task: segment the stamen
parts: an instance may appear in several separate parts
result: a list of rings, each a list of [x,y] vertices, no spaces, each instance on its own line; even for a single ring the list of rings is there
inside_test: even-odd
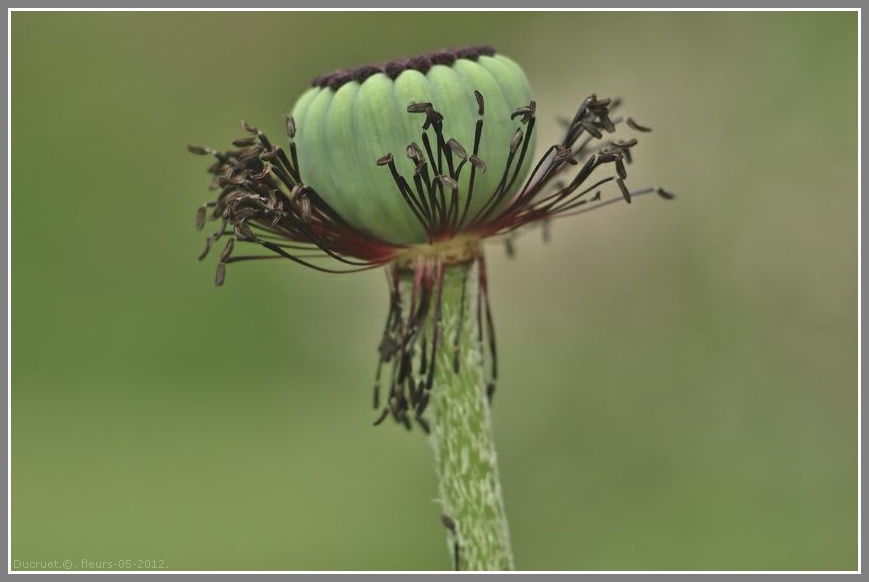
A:
[[[205,223],[207,219],[207,206],[202,206],[197,209],[196,220],[196,230],[201,231],[204,227]]]
[[[198,260],[202,260],[206,257],[210,250],[213,244],[213,237],[206,237],[206,245],[204,249],[198,256]]]
[[[439,175],[435,177],[445,186],[451,189],[456,190],[458,187],[458,183],[454,179],[449,176],[445,175]]]
[[[388,407],[384,407],[379,415],[373,423],[374,426],[378,426],[386,419],[390,412],[390,407],[386,406]]]
[[[667,200],[671,200],[675,198],[675,195],[667,191],[662,188],[656,188],[656,193],[662,198]]]
[[[486,329],[486,337],[489,348],[491,371],[491,380],[494,384],[498,376],[497,353],[497,348],[495,338],[494,322],[492,316],[488,294],[488,282],[485,258],[483,254],[479,254],[477,258],[478,263],[479,291],[479,299],[480,313],[478,313],[478,328],[482,337],[483,319],[485,317]],[[482,313],[483,317],[479,317]]]
[[[521,116],[522,119],[520,121],[523,125],[528,123],[532,118],[533,120],[536,110],[536,102],[532,100],[528,106],[520,107],[513,112],[510,117],[511,120]]]
[[[468,159],[468,155],[466,150],[464,148],[459,142],[452,138],[448,140],[447,144],[454,154],[461,159],[464,160]]]
[[[208,148],[200,146],[192,145],[188,145],[187,148],[189,152],[198,155],[212,155],[216,153],[215,150]]]
[[[623,160],[621,156],[615,159],[615,163],[618,176],[622,180],[626,179],[627,175],[626,169]]]
[[[475,155],[469,157],[469,161],[474,168],[479,169],[482,173],[486,173],[487,167],[484,161]]]
[[[418,418],[423,414],[427,407],[430,399],[429,392],[422,390],[419,398],[419,402],[417,406],[416,415]],[[420,383],[420,387],[424,387],[424,384]]]
[[[228,239],[223,251],[221,253],[219,257],[220,263],[225,263],[230,256],[233,250],[234,246],[235,239],[232,238]]]
[[[639,124],[634,120],[630,117],[627,117],[626,123],[631,129],[642,132],[652,132],[651,128],[645,127]]]
[[[214,280],[216,286],[222,286],[225,280],[225,276],[226,266],[224,262],[219,262],[216,267],[215,282]]]
[[[630,192],[626,186],[623,179],[620,176],[616,181],[619,188],[624,198],[627,203],[631,203],[631,196]]]
[[[448,529],[453,536],[454,540],[453,548],[454,556],[454,571],[460,571],[460,562],[458,538],[456,529],[456,525],[453,519],[444,513],[441,517],[442,524]]]
[[[237,147],[249,147],[254,145],[259,142],[256,137],[245,137],[247,138],[242,138],[234,140],[232,144]]]
[[[580,126],[597,139],[602,139],[602,134],[598,128],[592,123],[586,120],[580,121]]]

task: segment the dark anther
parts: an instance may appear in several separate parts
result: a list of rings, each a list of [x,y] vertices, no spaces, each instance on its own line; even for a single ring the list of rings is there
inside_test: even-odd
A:
[[[235,224],[233,228],[234,233],[237,238],[242,241],[251,241],[255,240],[255,238],[252,231],[248,225],[242,222]]]
[[[217,265],[215,277],[215,286],[222,286],[225,280],[225,275],[226,267],[225,263],[219,262]]]
[[[622,194],[622,195],[627,203],[631,203],[631,195],[622,178],[618,178],[616,181]]]
[[[389,153],[377,159],[376,164],[379,166],[384,166],[390,164],[393,160],[393,154]]]
[[[256,127],[252,126],[245,121],[243,119],[240,123],[241,128],[245,131],[252,134],[256,134],[258,133],[258,129]]]
[[[598,118],[605,130],[610,133],[617,131],[615,125],[606,113],[601,113]]]
[[[233,250],[234,246],[235,239],[229,238],[223,250],[220,255],[219,260],[223,264],[230,256]]]
[[[424,160],[424,154],[421,148],[414,142],[413,142],[407,146],[406,151],[406,156],[410,159],[416,163]]]
[[[232,142],[233,145],[240,148],[249,147],[256,145],[258,140],[254,137],[243,138],[237,139]]]
[[[460,566],[459,553],[459,545],[456,530],[456,525],[453,519],[449,516],[445,514],[442,514],[441,519],[442,523],[451,533],[454,537],[454,568],[457,572]]]
[[[286,128],[287,134],[290,139],[294,138],[296,132],[296,128],[295,121],[292,115],[288,115],[286,118]]]
[[[196,230],[203,230],[207,217],[207,206],[202,206],[197,209],[196,218]]]
[[[675,198],[675,195],[672,193],[667,191],[662,188],[657,188],[656,193],[662,198],[667,200],[671,200]]]
[[[381,412],[377,418],[373,423],[374,426],[377,426],[383,422],[387,417],[390,411],[390,409],[388,406],[383,408]]]
[[[270,161],[279,155],[281,152],[280,147],[274,146],[269,150],[263,153],[259,155],[262,160]]]
[[[266,177],[272,170],[272,166],[268,163],[264,163],[260,172],[252,173],[248,176],[255,181],[259,181]]]
[[[627,173],[625,167],[622,157],[618,157],[615,161],[616,168],[618,176],[623,180],[627,177]]]
[[[407,110],[408,113],[427,113],[433,110],[433,105],[429,102],[415,103],[417,102],[412,102],[408,105]]]
[[[378,348],[379,353],[382,361],[389,361],[398,349],[399,345],[397,341],[392,337],[388,335],[384,335]]]
[[[429,401],[429,393],[423,390],[418,400],[418,404],[416,410],[416,415],[421,416],[425,410],[428,405]],[[424,384],[420,382],[420,386],[424,388]]]
[[[606,98],[598,100],[595,95],[592,95],[591,100],[588,104],[589,109],[605,109],[609,106],[611,102],[611,98]]]
[[[206,257],[210,250],[213,244],[213,240],[211,236],[206,239],[206,245],[204,249],[198,256],[198,260],[202,260]]]
[[[245,180],[243,176],[236,177],[228,175],[218,177],[218,183],[221,187],[232,186],[238,186],[243,185]]]
[[[252,147],[243,149],[238,152],[238,161],[247,163],[252,161],[256,168],[260,168],[257,164],[259,161],[259,156],[262,151],[262,147]],[[249,166],[248,169],[252,169]]]
[[[531,101],[529,105],[517,108],[511,115],[511,119],[522,116],[521,123],[526,124],[533,118],[536,111],[536,101]]]
[[[426,125],[431,124],[435,124],[439,123],[443,121],[443,115],[432,108],[426,111],[427,120]]]
[[[449,188],[454,190],[458,188],[458,183],[452,178],[448,176],[444,175],[438,175],[437,178],[443,185]]]
[[[411,353],[403,352],[398,363],[397,383],[401,384],[408,378],[409,378],[412,372]]]
[[[489,382],[486,387],[486,395],[489,405],[491,405],[493,400],[494,395],[496,388],[496,384],[493,382]]]
[[[512,238],[506,236],[504,240],[505,250],[507,255],[510,259],[515,256],[515,247]]]
[[[377,409],[380,405],[380,392],[381,386],[380,386],[379,377],[375,382],[373,393],[373,408]]]
[[[217,153],[213,150],[205,147],[192,145],[188,145],[187,148],[189,152],[198,155],[207,155]]]
[[[510,147],[510,152],[515,153],[519,148],[522,142],[523,138],[523,133],[521,129],[517,129],[513,136],[511,140]]]
[[[595,125],[602,128],[609,133],[613,133],[616,129],[614,124],[608,116],[605,110],[604,111],[597,113],[598,122]]]
[[[421,379],[417,381],[416,387],[413,391],[415,395],[415,399],[417,403],[417,412],[419,415],[419,405],[422,401],[423,395],[427,394],[425,388],[425,382]],[[420,371],[420,375],[426,374],[424,371]],[[413,388],[412,383],[409,386],[409,388]]]
[[[620,141],[611,143],[613,147],[618,149],[622,154],[624,158],[624,163],[631,163],[632,161],[631,148],[637,145],[638,141],[635,137],[631,139],[626,141]]]
[[[628,116],[626,123],[631,129],[642,132],[650,132],[651,128],[646,127],[639,124],[634,120]]]
[[[463,160],[467,159],[468,157],[467,151],[465,149],[459,142],[452,138],[446,143],[456,155],[458,157]]]
[[[632,163],[632,155],[630,151],[630,149],[623,149],[622,151],[625,163],[629,163],[628,164]]]
[[[484,113],[484,100],[483,96],[479,91],[475,90],[474,92],[476,100],[478,104],[478,115],[483,117]]]
[[[485,174],[487,167],[484,161],[476,155],[472,155],[469,159],[469,162],[480,171]]]
[[[601,140],[602,136],[602,133],[595,125],[590,122],[586,120],[581,120],[580,123],[581,127],[596,138]]]

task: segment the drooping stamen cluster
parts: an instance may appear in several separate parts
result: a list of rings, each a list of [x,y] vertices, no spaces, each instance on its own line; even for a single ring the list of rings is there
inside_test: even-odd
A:
[[[429,424],[423,416],[429,401],[439,355],[444,348],[450,350],[453,372],[459,374],[461,367],[460,331],[466,317],[474,317],[477,325],[477,349],[481,356],[488,359],[486,393],[490,404],[494,394],[498,370],[494,328],[488,295],[485,259],[481,249],[477,248],[469,260],[476,262],[477,285],[467,286],[467,279],[474,270],[466,268],[463,273],[461,308],[455,337],[444,337],[442,323],[441,300],[446,262],[432,257],[418,257],[412,270],[394,262],[386,269],[390,290],[390,308],[382,339],[379,345],[380,358],[376,374],[374,393],[374,409],[381,408],[381,385],[383,365],[392,363],[388,379],[387,402],[373,424],[378,425],[390,415],[410,430],[413,419],[425,432],[429,432]],[[469,287],[475,288],[478,295],[473,301],[466,301],[465,293]],[[476,313],[466,313],[469,304],[476,306]],[[408,287],[411,293],[403,293]],[[409,304],[404,304],[409,296]]]
[[[388,263],[401,248],[379,240],[352,227],[314,190],[301,181],[293,138],[295,131],[294,119],[287,117],[287,133],[290,139],[290,157],[282,149],[273,145],[263,133],[242,121],[242,128],[252,136],[232,142],[238,149],[222,152],[197,146],[188,146],[190,152],[201,155],[213,155],[217,160],[208,170],[214,177],[211,188],[221,191],[216,199],[197,209],[196,229],[203,229],[207,219],[220,221],[219,229],[206,239],[206,247],[199,256],[200,261],[206,257],[214,243],[226,234],[232,234],[219,257],[215,282],[218,286],[224,283],[226,264],[247,260],[285,258],[323,272],[351,272],[369,269]],[[257,244],[273,253],[268,255],[233,255],[236,241]],[[326,267],[313,262],[324,258],[333,259],[345,267],[338,269]]]
[[[386,242],[350,224],[328,204],[327,199],[302,181],[294,142],[295,122],[288,117],[289,156],[255,128],[242,124],[249,136],[233,143],[236,149],[225,152],[190,146],[192,153],[215,155],[216,161],[209,171],[215,176],[213,187],[220,191],[217,199],[198,209],[197,228],[203,228],[207,218],[221,222],[217,231],[209,237],[200,260],[223,234],[232,234],[218,260],[216,284],[223,284],[226,264],[240,261],[283,257],[324,272],[353,272],[388,264],[390,308],[381,344],[374,401],[375,408],[381,408],[380,382],[384,365],[391,364],[388,399],[375,424],[390,416],[410,429],[412,417],[425,430],[429,426],[422,415],[428,403],[437,355],[449,338],[442,338],[440,319],[440,294],[445,264],[455,259],[430,248]],[[399,171],[392,151],[373,161],[389,171],[398,192],[426,233],[429,246],[460,238],[470,242],[460,260],[477,261],[480,293],[477,314],[467,314],[477,319],[480,350],[490,357],[489,397],[494,391],[497,368],[494,331],[487,293],[485,263],[478,243],[484,238],[503,235],[509,246],[510,234],[522,226],[539,223],[546,226],[553,217],[569,216],[653,192],[668,200],[672,195],[659,187],[630,191],[625,182],[635,140],[604,141],[604,133],[612,134],[623,119],[609,117],[617,102],[592,96],[584,100],[567,127],[564,140],[548,149],[518,192],[514,188],[528,151],[536,119],[535,102],[514,110],[511,119],[519,118],[522,125],[504,147],[504,160],[482,160],[479,155],[484,128],[485,97],[478,91],[474,91],[479,110],[470,149],[443,133],[444,115],[431,103],[410,103],[407,114],[424,116],[419,143],[408,144],[404,153],[414,164],[413,176],[405,177]],[[497,166],[502,173],[494,191],[475,192],[475,177]],[[233,256],[235,241],[258,244],[273,254]],[[409,305],[404,305],[400,288],[403,278],[411,278],[412,291]],[[607,164],[615,171],[588,184],[596,171]],[[601,187],[614,181],[619,193],[603,198]],[[625,125],[641,133],[649,130],[628,118]],[[470,172],[467,192],[460,191],[463,172]],[[340,268],[323,267],[319,259],[335,260]],[[473,205],[476,196],[484,196],[483,205]],[[571,168],[577,169],[572,177],[565,176]],[[460,364],[457,350],[454,367]]]

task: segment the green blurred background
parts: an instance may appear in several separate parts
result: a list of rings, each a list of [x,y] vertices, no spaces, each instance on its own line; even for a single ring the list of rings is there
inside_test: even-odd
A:
[[[431,452],[422,436],[391,425],[371,428],[370,390],[388,294],[381,272],[332,277],[276,261],[231,266],[224,288],[212,286],[214,261],[196,262],[204,237],[193,229],[196,206],[208,199],[206,161],[185,152],[187,142],[222,147],[238,136],[242,117],[279,138],[284,116],[312,76],[334,69],[451,46],[488,43],[523,64],[537,93],[542,145],[558,138],[558,123],[589,93],[624,96],[628,113],[657,131],[642,137],[629,183],[663,185],[681,195],[673,204],[649,197],[555,224],[549,245],[535,231],[519,239],[514,260],[496,243],[488,251],[502,372],[493,416],[517,566],[535,570],[730,569],[855,569],[857,565],[857,15],[853,13],[16,13],[12,14],[12,330],[12,560],[160,560],[172,570],[437,570],[451,567],[437,507]]]

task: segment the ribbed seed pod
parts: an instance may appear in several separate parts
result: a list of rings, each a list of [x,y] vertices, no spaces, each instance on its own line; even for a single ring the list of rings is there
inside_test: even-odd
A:
[[[335,211],[356,228],[389,243],[404,245],[431,242],[431,224],[424,224],[402,196],[390,170],[376,162],[391,153],[397,171],[413,188],[415,171],[423,181],[434,181],[439,174],[455,180],[456,185],[445,179],[444,198],[449,204],[453,185],[458,193],[457,205],[464,219],[455,226],[461,227],[471,222],[498,189],[505,174],[511,144],[518,130],[530,129],[529,154],[521,158],[521,166],[510,188],[499,194],[498,205],[506,204],[517,191],[529,169],[534,147],[534,128],[527,128],[515,111],[532,103],[531,89],[523,70],[513,61],[487,48],[441,52],[406,61],[336,73],[315,80],[312,88],[300,97],[291,112],[297,126],[295,141],[302,181],[319,193]],[[452,149],[452,171],[438,147],[437,123],[442,123],[442,141],[459,144]],[[476,166],[467,163],[456,173],[461,152],[469,156],[476,150]],[[415,143],[427,168],[406,154]],[[429,150],[424,142],[423,126],[428,125]],[[476,139],[478,120],[483,122],[478,143]]]

